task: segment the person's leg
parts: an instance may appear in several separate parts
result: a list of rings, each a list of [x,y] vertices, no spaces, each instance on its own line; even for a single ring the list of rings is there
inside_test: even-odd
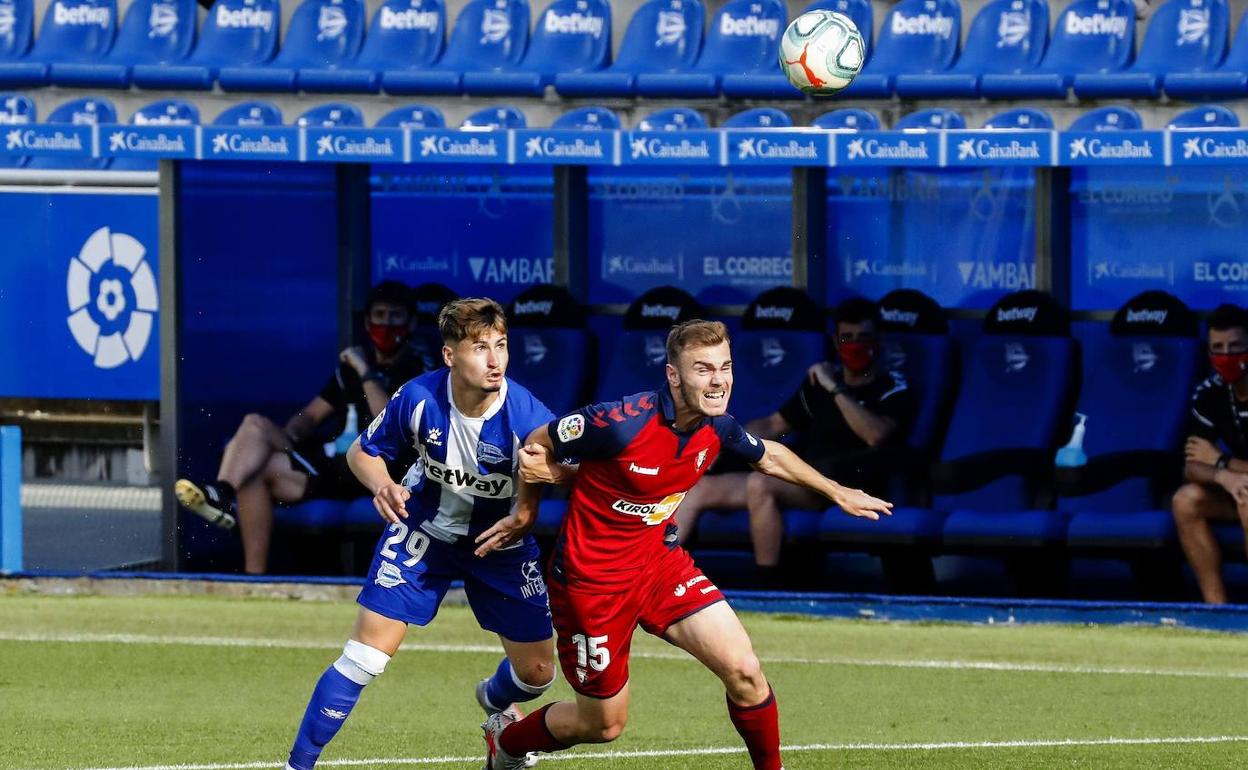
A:
[[[1200,484],[1190,483],[1180,487],[1172,499],[1172,511],[1182,549],[1192,569],[1204,599],[1208,603],[1221,604],[1227,601],[1226,591],[1221,575],[1221,556],[1219,548],[1210,526],[1210,521],[1234,521],[1238,518],[1234,501],[1219,488],[1213,488]]]
[[[287,768],[294,770],[312,770],[324,748],[337,733],[356,704],[365,686],[382,673],[404,638],[407,626],[404,622],[385,617],[366,608],[361,608],[354,629],[342,655],[321,676],[312,694],[290,753]]]
[[[747,496],[751,535],[756,565],[764,569],[775,568],[779,565],[783,543],[784,525],[781,511],[784,506],[817,510],[830,505],[823,497],[804,488],[761,473],[751,473],[747,481]]]
[[[308,475],[292,469],[290,458],[284,453],[272,455],[262,472],[237,490],[237,505],[238,523],[244,551],[244,571],[249,574],[264,574],[267,569],[274,515],[274,502],[293,503],[303,499],[308,488]]]
[[[232,438],[226,445],[216,479],[226,482],[237,490],[257,476],[265,469],[273,454],[283,451],[289,443],[289,439],[281,428],[263,415],[253,413],[245,416]]]
[[[482,681],[478,687],[477,696],[480,705],[490,714],[504,711],[515,704],[531,701],[539,697],[553,685],[555,680],[554,661],[554,638],[533,642],[520,642],[511,640],[500,634],[499,638],[506,654],[491,677]],[[517,717],[521,715],[517,709]]]
[[[746,507],[746,480],[749,474],[739,473],[728,473],[712,476],[705,476],[688,492],[675,513],[674,517],[678,526],[678,543],[684,544],[693,532],[700,514],[706,509],[737,509]]]
[[[622,734],[628,719],[629,691],[626,683],[621,690],[609,698],[599,698],[578,694],[575,702],[562,701],[548,704],[522,720],[502,725],[496,716],[487,726],[486,738],[489,761],[487,770],[507,770],[522,766],[523,758],[530,752],[555,752],[581,743],[605,743],[613,741]]]
[[[746,744],[755,770],[782,770],[780,751],[778,711],[774,694],[764,674],[749,637],[736,615],[726,602],[718,601],[674,623],[665,630],[663,637],[673,644],[687,651],[719,677],[725,686],[730,719]]]

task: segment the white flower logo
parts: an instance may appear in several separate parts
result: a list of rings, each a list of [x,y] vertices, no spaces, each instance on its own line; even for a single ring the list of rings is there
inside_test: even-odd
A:
[[[92,356],[96,367],[110,369],[141,357],[150,339],[159,305],[155,278],[145,258],[145,247],[131,235],[111,232],[108,227],[102,227],[89,237],[77,256],[71,259],[67,276],[68,324],[71,334],[83,351]]]

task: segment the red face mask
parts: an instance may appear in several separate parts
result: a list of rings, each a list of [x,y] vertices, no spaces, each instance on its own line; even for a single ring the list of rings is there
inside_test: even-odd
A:
[[[395,325],[366,323],[366,331],[371,341],[380,353],[387,356],[392,354],[400,348],[408,339],[411,332],[406,324]]]
[[[837,345],[837,354],[844,367],[850,371],[856,373],[866,372],[873,365],[877,352],[877,345],[873,342],[845,342]]]
[[[1219,376],[1228,384],[1235,384],[1245,376],[1245,372],[1248,367],[1248,353],[1240,353],[1238,354],[1211,354],[1210,359],[1212,367]]]

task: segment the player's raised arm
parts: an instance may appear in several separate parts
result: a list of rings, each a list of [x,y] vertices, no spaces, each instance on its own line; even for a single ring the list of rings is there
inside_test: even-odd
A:
[[[521,479],[530,484],[549,484],[562,485],[570,483],[576,474],[577,467],[560,462],[555,459],[555,445],[550,432],[555,428],[555,422],[550,424],[538,426],[528,437],[523,445],[520,457]]]
[[[784,445],[770,440],[762,440],[763,454],[753,466],[757,471],[807,488],[823,496],[852,516],[878,520],[881,514],[891,515],[892,504],[872,496],[860,490],[848,488],[822,475]]]

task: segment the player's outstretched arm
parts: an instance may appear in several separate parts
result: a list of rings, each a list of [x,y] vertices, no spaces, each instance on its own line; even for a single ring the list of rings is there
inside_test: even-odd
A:
[[[380,516],[389,523],[398,523],[409,516],[405,509],[405,503],[410,497],[410,491],[404,486],[393,481],[383,458],[370,455],[363,451],[358,437],[348,451],[347,458],[349,467],[363,485],[374,494],[373,503]]]
[[[532,431],[526,440],[520,455],[520,467],[521,479],[530,484],[549,484],[562,485],[571,483],[577,472],[576,466],[571,466],[558,462],[554,456],[554,444],[550,436],[549,425],[542,425]]]
[[[853,516],[877,520],[882,515],[891,515],[892,503],[881,500],[856,489],[845,487],[821,474],[782,444],[763,439],[764,455],[753,467],[760,472],[807,488],[824,496],[847,513]]]

